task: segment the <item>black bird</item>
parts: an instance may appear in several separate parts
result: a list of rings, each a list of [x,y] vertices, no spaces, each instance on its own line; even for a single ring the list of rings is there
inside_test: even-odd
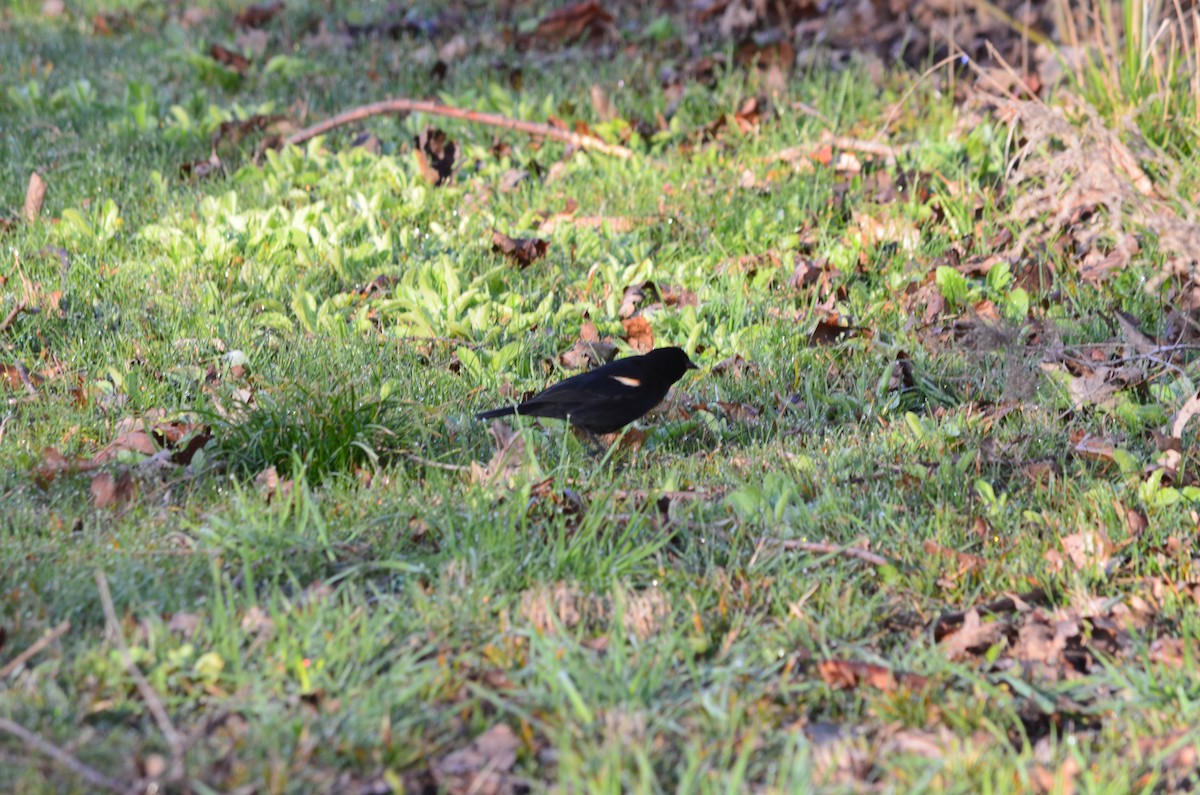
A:
[[[662,401],[671,387],[690,369],[698,369],[683,350],[677,347],[657,348],[644,355],[624,358],[566,379],[517,405],[499,408],[477,414],[476,419],[489,419],[516,414],[527,416],[567,419],[572,425],[593,434],[612,433],[641,417]]]

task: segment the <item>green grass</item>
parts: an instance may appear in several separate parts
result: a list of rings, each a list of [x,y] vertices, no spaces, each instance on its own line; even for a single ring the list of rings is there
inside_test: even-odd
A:
[[[201,58],[210,42],[232,42],[232,11],[222,3],[197,32],[137,33],[96,36],[87,10],[49,21],[28,1],[0,17],[0,210],[16,214],[32,169],[51,185],[40,221],[4,232],[3,314],[32,286],[41,312],[14,317],[0,359],[39,375],[34,396],[7,374],[0,462],[0,666],[66,618],[72,628],[0,684],[0,713],[108,775],[130,782],[169,748],[106,626],[93,573],[104,571],[132,656],[181,734],[192,736],[187,769],[193,791],[345,792],[373,780],[413,790],[444,773],[445,757],[501,723],[519,738],[508,781],[579,792],[845,791],[1027,792],[1059,773],[1087,792],[1155,791],[1187,783],[1168,761],[1178,743],[1196,743],[1195,502],[1189,455],[1173,487],[1146,474],[1160,456],[1153,439],[1195,389],[1196,363],[1137,361],[1147,378],[1104,407],[1071,405],[1063,375],[1038,368],[1060,344],[1074,353],[1118,339],[1113,310],[1130,311],[1149,332],[1164,327],[1172,302],[1141,287],[1163,264],[1150,240],[1126,271],[1100,286],[1079,283],[1072,255],[1048,249],[1049,278],[1022,299],[1000,275],[944,283],[948,307],[926,328],[910,299],[955,247],[964,258],[995,253],[987,241],[1015,225],[1001,192],[1007,131],[997,119],[963,130],[950,100],[920,87],[896,124],[913,148],[897,165],[930,186],[881,204],[870,172],[846,176],[824,166],[793,170],[771,153],[816,143],[826,124],[790,102],[814,105],[836,133],[871,138],[912,77],[894,74],[878,86],[857,68],[796,74],[758,130],[701,146],[693,132],[763,89],[752,72],[723,73],[715,87],[688,85],[664,134],[631,142],[638,156],[625,162],[443,118],[372,119],[383,154],[350,148],[351,130],[252,162],[253,141],[219,146],[227,177],[182,180],[179,164],[205,158],[218,121],[307,103],[310,122],[382,95],[421,96],[539,121],[553,114],[602,128],[586,97],[601,84],[624,116],[652,121],[672,105],[656,75],[685,52],[680,40],[593,64],[586,48],[565,49],[557,62],[507,48],[461,56],[437,86],[410,53],[422,39],[368,40],[344,52],[303,44],[305,24],[381,14],[372,3],[342,11],[297,2],[269,27],[270,48],[299,60],[231,82]],[[685,345],[702,366],[643,427],[642,449],[600,455],[555,423],[520,422],[526,458],[499,482],[476,482],[469,466],[490,461],[493,440],[472,413],[554,380],[587,315],[604,335],[619,336],[623,290],[650,281],[694,292],[697,305],[667,305],[648,315],[657,343]],[[188,465],[153,470],[124,452],[103,469],[132,475],[137,494],[114,507],[93,508],[90,472],[36,478],[46,447],[85,461],[112,442],[123,419],[208,425],[214,438]],[[940,617],[1008,595],[1023,595],[1031,609],[1013,617],[1011,641],[953,661],[935,639]],[[629,229],[559,226],[545,259],[520,271],[491,251],[491,229],[532,235],[538,210],[558,211],[571,199],[581,215],[640,219]],[[83,780],[0,734],[0,792],[88,792]],[[410,142],[429,122],[444,128],[462,152],[454,184],[436,188],[422,181]],[[929,678],[925,688],[832,687],[818,672],[829,659],[871,663]],[[1050,565],[1066,538],[1100,529],[1116,547],[1107,570]],[[824,303],[866,333],[826,347],[809,343]],[[1079,628],[1062,657],[1038,661],[1029,634],[1056,621]],[[914,246],[862,241],[860,215],[920,230]],[[778,547],[786,540],[868,546],[888,564]],[[797,252],[826,262],[828,288],[788,286]],[[1121,453],[1099,461],[1071,452],[1084,431],[1111,440]],[[971,309],[988,299],[1005,321],[982,332]],[[736,354],[753,364],[739,376],[711,368]],[[513,192],[498,190],[510,168],[532,173]],[[288,486],[267,490],[255,478],[270,466]],[[1122,508],[1142,512],[1149,526],[1133,535]],[[897,358],[909,361],[911,379],[892,377]],[[766,188],[740,187],[747,168]],[[939,547],[979,559],[969,567]]]

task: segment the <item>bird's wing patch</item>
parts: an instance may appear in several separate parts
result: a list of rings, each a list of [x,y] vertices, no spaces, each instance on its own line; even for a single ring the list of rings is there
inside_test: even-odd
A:
[[[639,387],[643,384],[641,380],[637,378],[625,376],[611,376],[612,379],[628,387],[635,388]]]

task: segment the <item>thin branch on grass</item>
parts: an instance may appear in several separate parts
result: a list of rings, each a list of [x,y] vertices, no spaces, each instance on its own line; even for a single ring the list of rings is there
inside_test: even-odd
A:
[[[23,299],[17,301],[17,303],[0,324],[0,332],[7,331],[19,314],[26,310],[28,305],[26,301]]]
[[[185,783],[185,791],[191,791],[187,786],[184,765],[186,750],[185,738],[178,732],[167,713],[162,701],[150,685],[132,658],[128,645],[121,630],[106,577],[102,570],[96,569],[95,576],[102,606],[110,631],[116,640],[123,664],[132,678],[142,698],[171,750],[171,762],[167,769],[167,775]]]
[[[19,668],[68,631],[71,627],[71,621],[63,620],[49,632],[41,637],[0,669],[0,680],[7,678],[11,673]]]
[[[36,386],[30,377],[28,370],[21,361],[15,361],[13,367],[29,395],[34,396],[38,394]]]
[[[24,743],[27,747],[48,757],[85,780],[94,787],[123,795],[130,789],[120,782],[105,775],[66,751],[9,719],[0,716],[0,731],[15,737]]]
[[[912,151],[917,147],[913,144],[906,144],[899,146],[895,146],[876,141],[866,140],[841,136],[836,136],[822,141],[829,144],[834,148],[849,151],[854,151],[879,157],[893,162],[899,155]]]
[[[297,145],[339,127],[379,115],[419,112],[453,118],[545,137],[572,145],[582,149],[593,150],[624,159],[632,157],[634,153],[626,147],[610,144],[592,136],[580,134],[541,123],[509,118],[500,115],[462,109],[431,101],[405,98],[395,98],[377,102],[351,109],[292,134],[283,140],[285,145]]]
[[[789,551],[802,551],[817,554],[840,555],[859,559],[877,566],[893,565],[891,561],[879,555],[858,547],[846,546],[817,542],[807,542],[795,540],[779,540],[777,542],[782,550]]]
[[[400,451],[401,455],[408,459],[424,466],[440,469],[453,472],[460,472],[469,471],[470,467],[442,463],[421,457],[409,451]]]

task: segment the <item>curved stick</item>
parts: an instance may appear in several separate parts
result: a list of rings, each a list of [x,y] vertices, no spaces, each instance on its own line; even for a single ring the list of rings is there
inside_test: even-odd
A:
[[[461,109],[431,101],[402,98],[394,98],[365,105],[344,112],[292,134],[284,139],[285,145],[296,145],[336,128],[377,115],[419,112],[465,120],[546,137],[584,149],[593,150],[624,159],[632,157],[633,151],[625,147],[607,143],[595,137],[576,133],[545,124],[515,119],[493,114]]]

